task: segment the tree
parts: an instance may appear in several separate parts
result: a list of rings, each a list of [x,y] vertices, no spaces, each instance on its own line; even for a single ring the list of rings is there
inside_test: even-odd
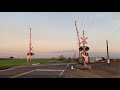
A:
[[[71,57],[68,57],[68,60],[71,60]]]
[[[60,55],[59,59],[60,61],[64,61],[66,58],[62,55]]]
[[[10,59],[14,59],[13,55],[12,57],[11,55]]]
[[[49,58],[55,60],[57,58],[53,57],[51,58]]]

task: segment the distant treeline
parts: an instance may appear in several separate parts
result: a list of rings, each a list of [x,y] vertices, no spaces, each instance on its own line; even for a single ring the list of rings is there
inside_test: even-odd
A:
[[[11,58],[0,58],[0,60],[11,60]]]
[[[0,58],[0,60],[12,60],[17,58],[11,57],[7,58]]]

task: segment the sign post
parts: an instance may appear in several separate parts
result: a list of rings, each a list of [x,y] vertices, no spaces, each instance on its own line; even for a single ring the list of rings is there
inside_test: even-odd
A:
[[[85,68],[88,67],[87,64],[89,61],[88,60],[88,56],[89,56],[87,52],[89,49],[89,47],[84,44],[87,44],[87,41],[85,41],[89,38],[87,37],[85,37],[84,34],[84,29],[83,32],[83,37],[81,37],[82,41],[79,43],[84,45],[80,47],[79,50],[82,51],[81,55],[84,59],[84,64],[83,64]]]
[[[108,40],[106,40],[107,52],[107,61],[109,67],[110,61],[109,56],[108,45]]]
[[[31,27],[30,30],[30,40],[29,47],[29,51],[26,56],[27,62],[28,64],[30,60],[30,64],[31,62],[31,56],[35,54],[31,52],[33,51],[33,50],[31,38]]]

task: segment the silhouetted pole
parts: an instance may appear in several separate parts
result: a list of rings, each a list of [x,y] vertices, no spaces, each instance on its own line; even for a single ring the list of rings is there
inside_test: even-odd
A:
[[[85,38],[84,35],[84,29],[83,32],[83,40]],[[85,42],[83,42],[83,48],[85,46]]]
[[[31,64],[31,56],[35,54],[31,52],[33,51],[33,50],[31,38],[31,27],[30,30],[30,38],[29,49],[29,53],[28,51],[26,58],[28,63],[28,61],[29,59]]]
[[[80,48],[80,42],[79,33],[77,27],[77,26],[76,22],[78,21],[75,21],[75,25],[77,34],[79,47]],[[80,50],[79,51],[79,61],[80,59]]]
[[[108,67],[110,63],[109,56],[108,45],[108,40],[106,40],[107,50],[107,59]]]
[[[30,54],[32,49],[31,44],[32,44],[31,41],[31,27],[30,29],[30,41],[29,48],[29,52]]]

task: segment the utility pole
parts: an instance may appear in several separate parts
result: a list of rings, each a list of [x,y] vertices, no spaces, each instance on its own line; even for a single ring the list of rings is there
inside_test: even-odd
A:
[[[80,48],[80,42],[79,33],[77,27],[77,26],[76,22],[78,21],[75,21],[75,25],[77,34],[79,47]],[[80,50],[79,51],[79,60],[80,58]]]
[[[109,56],[108,45],[108,40],[106,40],[107,52],[107,59],[108,67],[110,63]]]
[[[85,42],[83,42],[83,48],[85,46]],[[84,29],[83,31],[83,40],[84,38]]]

